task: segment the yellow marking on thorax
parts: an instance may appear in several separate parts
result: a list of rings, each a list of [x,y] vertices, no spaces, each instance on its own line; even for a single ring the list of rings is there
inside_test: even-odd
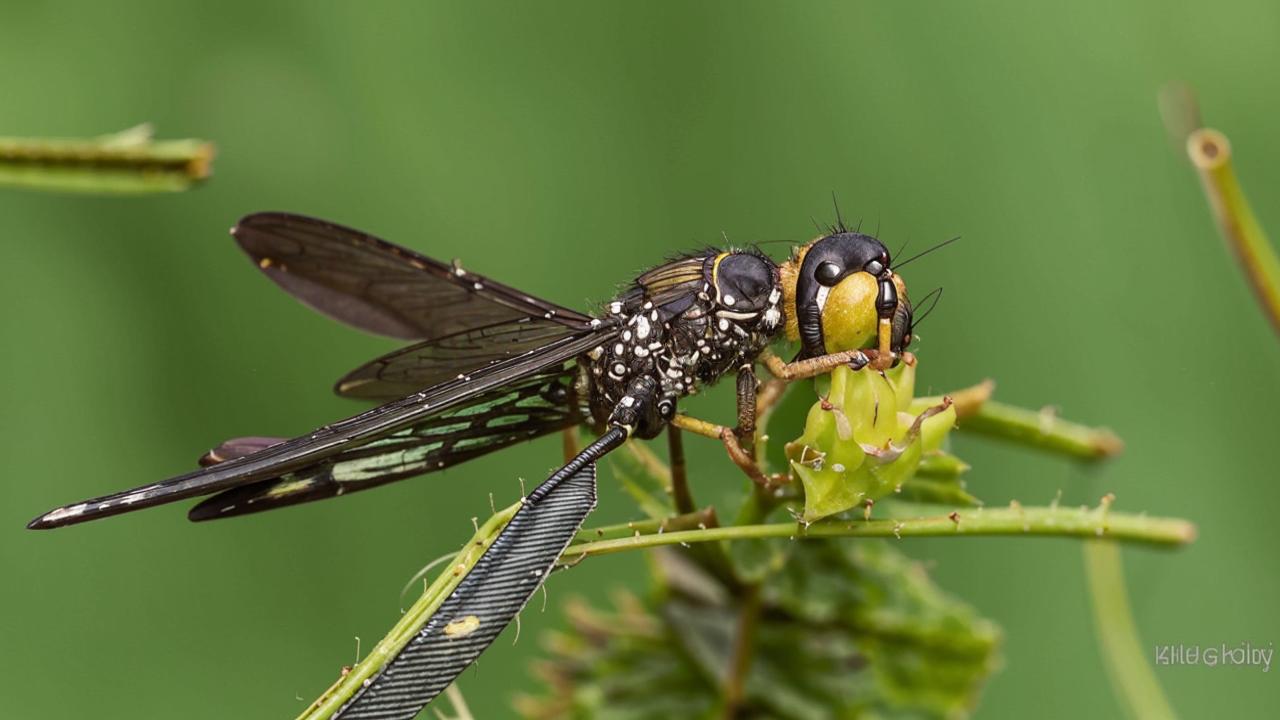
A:
[[[718,270],[721,262],[732,253],[726,252],[722,252],[714,259],[712,270],[712,281],[711,283],[714,290],[717,303],[720,303],[720,290],[718,282]]]

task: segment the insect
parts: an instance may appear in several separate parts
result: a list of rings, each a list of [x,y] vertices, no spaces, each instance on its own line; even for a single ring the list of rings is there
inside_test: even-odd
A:
[[[265,275],[296,298],[323,313],[363,330],[416,342],[356,368],[336,384],[338,394],[385,404],[296,438],[243,437],[223,442],[201,458],[201,469],[160,482],[56,508],[30,522],[30,529],[56,528],[193,497],[206,497],[188,515],[201,522],[329,498],[436,471],[525,440],[584,424],[596,430],[596,438],[533,490],[501,534],[414,639],[337,714],[345,718],[411,718],[466,668],[516,615],[543,581],[596,504],[595,462],[631,438],[652,439],[671,423],[680,424],[679,400],[731,373],[737,376],[738,426],[717,433],[744,471],[759,473],[736,440],[753,432],[757,361],[783,380],[810,377],[840,366],[888,368],[912,340],[912,308],[886,247],[875,238],[840,226],[798,249],[782,264],[752,249],[707,250],[677,257],[641,274],[597,314],[583,313],[545,301],[451,263],[443,263],[350,228],[303,216],[275,212],[247,215],[231,231],[236,241]],[[798,358],[787,363],[767,350],[783,334],[801,343]]]

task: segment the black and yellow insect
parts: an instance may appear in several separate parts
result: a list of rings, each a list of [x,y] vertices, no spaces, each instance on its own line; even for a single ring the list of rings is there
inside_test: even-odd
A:
[[[338,714],[346,718],[411,718],[477,657],[524,606],[595,505],[595,462],[631,437],[653,438],[676,419],[679,400],[733,372],[738,376],[739,431],[749,431],[753,419],[756,363],[766,361],[772,374],[788,379],[811,376],[841,364],[889,366],[911,341],[912,311],[902,279],[893,272],[890,254],[876,238],[839,227],[797,250],[781,265],[756,250],[710,250],[679,257],[643,273],[597,315],[582,313],[528,295],[453,264],[445,264],[340,225],[282,212],[246,216],[231,231],[240,246],[270,279],[313,308],[361,329],[417,342],[349,372],[335,387],[339,394],[386,404],[294,439],[247,437],[224,442],[201,458],[203,468],[168,480],[56,508],[29,523],[36,530],[64,526],[188,498],[208,496],[189,512],[201,522],[337,496],[441,469],[521,441],[582,424],[595,428],[598,437],[529,494],[522,508],[415,639]],[[801,343],[800,357],[786,364],[766,350],[784,334]]]

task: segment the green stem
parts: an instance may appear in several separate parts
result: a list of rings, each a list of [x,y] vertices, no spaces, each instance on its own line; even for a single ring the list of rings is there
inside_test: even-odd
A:
[[[576,542],[567,548],[561,559],[562,564],[575,563],[585,557],[668,545],[764,538],[894,537],[979,536],[1023,535],[1090,538],[1104,537],[1113,540],[1164,546],[1178,546],[1192,541],[1196,533],[1195,526],[1186,520],[1110,512],[1105,509],[1038,507],[1013,507],[1006,509],[967,509],[940,516],[889,520],[821,522],[806,527],[797,523],[743,525],[685,531],[642,534],[630,537]]]
[[[632,537],[639,534],[650,534],[661,532],[680,531],[713,526],[717,524],[714,508],[709,507],[686,514],[657,519],[640,520],[580,530],[575,538],[575,542],[583,543],[598,540]]]
[[[444,693],[449,700],[454,710],[455,716],[448,720],[475,720],[461,692],[455,683],[450,685],[445,689]]]
[[[963,431],[1004,439],[1026,445],[1039,450],[1054,452],[1086,460],[1102,459],[1121,453],[1124,444],[1114,433],[1104,428],[1095,428],[1060,419],[1049,410],[1038,411],[1021,408],[987,399],[970,414],[959,419],[958,428]]]
[[[1173,719],[1175,715],[1148,662],[1149,654],[1144,651],[1133,622],[1127,595],[1119,548],[1113,543],[1087,542],[1083,550],[1086,570],[1098,638],[1111,683],[1130,717],[1145,719]]]
[[[475,564],[523,503],[517,502],[490,517],[467,544],[460,550],[447,570],[441,573],[364,660],[356,664],[299,716],[297,720],[317,720],[330,717],[356,694],[364,685],[365,681],[370,679],[401,651],[424,625]]]
[[[916,472],[916,478],[931,478],[949,480],[954,480],[970,470],[969,465],[953,455],[941,453],[927,454],[922,457]]]
[[[740,605],[738,621],[727,676],[724,680],[722,696],[724,702],[723,719],[733,720],[739,716],[745,695],[746,678],[751,668],[755,653],[755,637],[762,610],[761,595],[761,588],[759,584],[748,585],[741,592],[742,601]]]
[[[1276,332],[1280,334],[1280,260],[1247,201],[1233,169],[1230,143],[1223,134],[1215,130],[1202,128],[1194,131],[1186,139],[1187,152],[1200,177],[1202,185],[1222,235],[1238,261],[1259,303]]]
[[[758,524],[716,528],[710,509],[660,521],[649,520],[584,530],[562,555],[559,564],[572,566],[586,557],[670,545],[763,538],[896,537],[1029,535],[1112,539],[1162,546],[1182,545],[1194,539],[1195,527],[1188,521],[1109,512],[1109,502],[1098,508],[1067,509],[1055,507],[1025,508],[1015,505],[1007,509],[967,509],[933,517],[816,523],[807,527],[794,523]],[[344,705],[417,634],[510,520],[522,504],[516,503],[491,516],[461,551],[365,659],[351,669],[299,716],[299,720],[318,720],[329,717]]]
[[[142,125],[119,133],[93,138],[34,138],[0,137],[0,186],[53,191],[111,194],[138,194],[187,190],[210,175],[214,149],[211,142],[189,139],[158,141],[152,139],[150,126]]]

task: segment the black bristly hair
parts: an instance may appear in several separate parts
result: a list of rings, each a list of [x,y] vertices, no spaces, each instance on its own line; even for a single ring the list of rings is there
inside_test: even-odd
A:
[[[925,295],[921,300],[918,306],[922,306],[926,303],[930,303],[928,308],[917,318],[914,319],[911,324],[912,334],[915,330],[929,316],[937,306],[943,293],[943,286],[939,287]]]
[[[931,247],[903,261],[894,264],[894,271],[898,270],[909,263],[944,247],[962,238],[958,235]]]
[[[835,234],[837,232],[847,232],[846,225],[845,227],[834,189],[831,193],[834,209],[836,214],[837,222],[833,228],[831,234]]]
[[[891,255],[891,259],[894,258],[900,257],[905,250],[908,246],[910,242],[910,238],[909,238],[903,242],[896,252]],[[896,267],[896,265],[893,266]]]

